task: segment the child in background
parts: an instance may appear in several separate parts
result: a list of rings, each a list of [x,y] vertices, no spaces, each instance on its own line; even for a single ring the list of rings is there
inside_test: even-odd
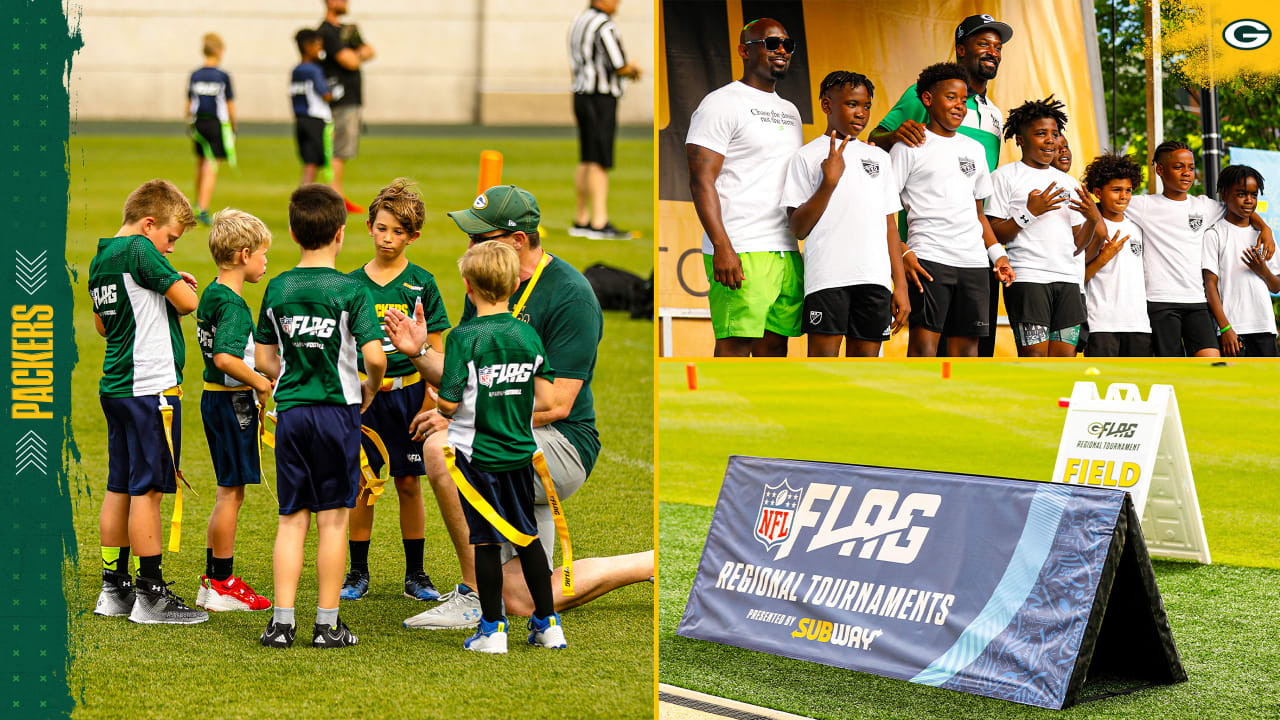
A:
[[[318,32],[310,29],[302,29],[296,34],[295,39],[302,61],[292,70],[290,88],[292,106],[295,117],[295,134],[303,167],[300,185],[315,182],[319,168],[329,169],[331,163],[333,123],[329,103],[333,97],[318,61],[323,48],[323,41]]]
[[[234,98],[229,75],[219,67],[224,53],[224,43],[218,34],[208,33],[202,39],[204,65],[191,74],[188,86],[188,105],[187,112],[196,155],[196,178],[197,222],[209,226],[210,220],[208,212],[217,178],[219,160],[228,160],[235,167],[234,133],[236,124]]]
[[[1223,170],[1219,179],[1219,190],[1225,209],[1224,217],[1205,232],[1202,259],[1202,269],[1209,308],[1217,323],[1221,352],[1225,356],[1276,357],[1278,353],[1276,323],[1271,294],[1280,293],[1280,263],[1274,258],[1268,263],[1258,245],[1259,232],[1249,224],[1255,213],[1259,195],[1264,189],[1264,179],[1253,167],[1232,164]]]

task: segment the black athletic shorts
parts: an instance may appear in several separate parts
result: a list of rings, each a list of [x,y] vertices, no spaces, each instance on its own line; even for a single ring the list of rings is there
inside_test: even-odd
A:
[[[574,94],[574,112],[577,124],[580,148],[580,162],[596,163],[607,169],[613,168],[614,158],[614,141],[616,134],[616,116],[617,98],[608,94]]]
[[[1152,353],[1158,357],[1173,357],[1192,356],[1197,352],[1207,348],[1220,349],[1215,323],[1208,309],[1207,303],[1173,303],[1148,301],[1147,306],[1152,332]]]
[[[210,151],[214,159],[226,159],[227,155],[222,136],[222,124],[216,117],[204,116],[197,116],[194,122],[194,132],[204,139],[208,143]],[[198,139],[193,139],[194,153],[199,157],[205,157],[204,147]]]
[[[879,285],[865,284],[819,290],[804,297],[803,331],[807,333],[833,335],[839,335],[858,340],[881,342],[889,340],[892,320],[891,291]]]
[[[1005,306],[1011,324],[1027,324],[1045,326],[1050,332],[1078,326],[1087,319],[1079,285],[1075,283],[1061,282],[1045,283],[1015,282],[1004,290]]]
[[[379,392],[366,412],[362,415],[362,423],[378,434],[388,452],[390,477],[422,476],[426,474],[422,456],[423,444],[412,439],[409,428],[413,419],[421,409],[424,402],[426,383],[420,381],[407,387]],[[380,454],[371,439],[362,436],[362,443],[372,471],[380,475],[384,463]]]
[[[328,162],[325,151],[324,138],[326,123],[323,119],[306,116],[295,117],[295,128],[299,154],[304,164],[326,166]]]
[[[1280,356],[1277,343],[1277,336],[1274,332],[1237,335],[1243,346],[1240,356],[1247,357],[1275,357]]]
[[[1150,357],[1152,352],[1151,334],[1138,332],[1091,332],[1086,346],[1085,355],[1089,357]]]
[[[921,279],[925,292],[919,292],[913,283],[908,282],[909,300],[911,304],[909,319],[912,327],[919,327],[953,337],[983,337],[992,332],[988,316],[990,298],[987,276],[989,268],[959,268],[919,258],[920,264],[932,278],[932,282]]]

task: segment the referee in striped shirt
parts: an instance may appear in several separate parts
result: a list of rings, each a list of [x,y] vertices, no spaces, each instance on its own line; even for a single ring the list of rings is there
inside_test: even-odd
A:
[[[620,0],[593,0],[588,8],[575,19],[569,35],[569,45],[574,81],[574,111],[579,133],[580,160],[575,173],[576,208],[570,235],[598,239],[627,239],[632,235],[613,226],[608,217],[607,205],[608,183],[607,171],[613,166],[613,152],[616,129],[616,106],[622,91],[620,78],[640,79],[640,68],[627,61],[611,16],[616,12]]]

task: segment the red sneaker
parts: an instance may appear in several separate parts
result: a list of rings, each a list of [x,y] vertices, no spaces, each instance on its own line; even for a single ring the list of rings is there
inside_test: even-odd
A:
[[[271,601],[259,595],[239,577],[232,575],[226,581],[208,580],[209,585],[204,607],[207,610],[215,612],[238,611],[256,611],[271,608]]]
[[[362,214],[366,212],[367,209],[354,203],[344,196],[345,209],[350,213]]]

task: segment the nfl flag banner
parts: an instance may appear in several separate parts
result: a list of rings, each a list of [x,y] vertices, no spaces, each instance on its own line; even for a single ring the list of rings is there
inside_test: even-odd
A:
[[[1130,496],[1099,488],[914,470],[732,456],[729,463],[690,597],[677,631],[679,635],[1047,708],[1062,708],[1080,701],[1086,680],[1104,678],[1131,685],[1185,681]]]

